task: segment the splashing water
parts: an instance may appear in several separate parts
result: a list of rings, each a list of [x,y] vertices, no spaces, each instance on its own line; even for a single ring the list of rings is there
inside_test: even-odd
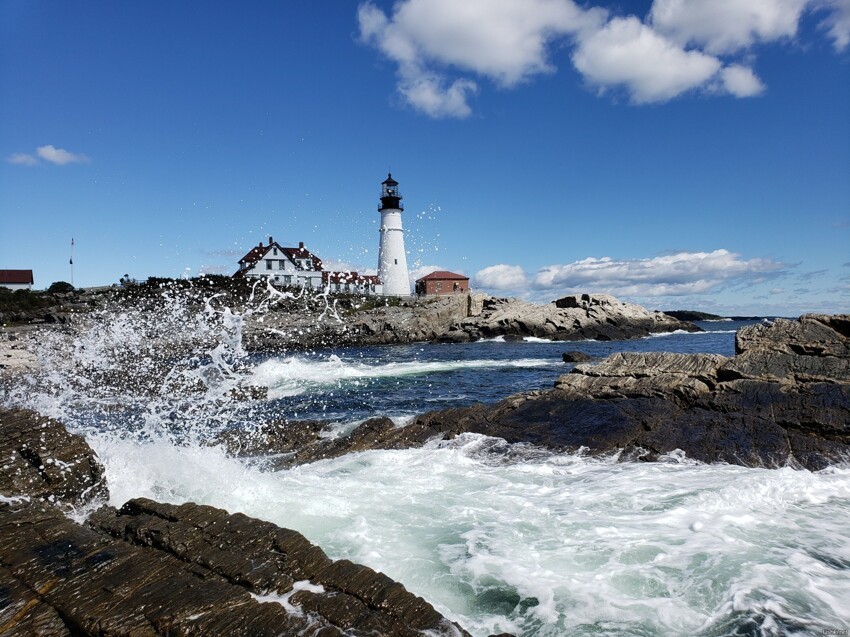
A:
[[[589,635],[811,635],[845,628],[850,622],[850,469],[838,467],[816,473],[699,464],[675,454],[658,463],[632,463],[549,452],[472,434],[410,450],[365,452],[272,473],[207,443],[218,431],[284,417],[328,414],[346,423],[372,415],[417,413],[431,406],[465,404],[550,385],[563,368],[559,356],[564,344],[541,342],[346,349],[282,356],[248,353],[241,344],[244,325],[279,302],[301,300],[262,289],[239,309],[227,307],[219,295],[188,297],[165,290],[156,305],[100,311],[67,331],[46,332],[40,339],[41,372],[1,390],[0,403],[34,408],[83,433],[105,465],[113,506],[137,496],[175,503],[193,501],[245,513],[302,532],[334,558],[349,558],[387,573],[477,636],[506,630],[522,636]],[[614,348],[730,352],[732,335],[671,334],[638,342],[570,345],[598,355]],[[326,295],[324,320],[336,320]],[[252,395],[253,386],[268,390],[263,398]]]

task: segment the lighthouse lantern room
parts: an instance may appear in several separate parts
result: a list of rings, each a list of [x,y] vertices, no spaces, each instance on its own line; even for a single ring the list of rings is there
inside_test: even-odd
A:
[[[380,214],[381,214],[380,237],[378,275],[382,283],[383,296],[410,296],[410,285],[407,266],[401,215],[403,208],[397,182],[389,173],[387,179],[382,182]]]

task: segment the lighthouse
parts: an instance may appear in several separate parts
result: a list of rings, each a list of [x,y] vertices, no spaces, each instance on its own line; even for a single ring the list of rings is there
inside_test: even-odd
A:
[[[390,173],[386,180],[382,182],[380,214],[381,215],[378,275],[381,281],[384,296],[410,296],[410,288],[403,234],[401,215],[403,208],[397,182]]]

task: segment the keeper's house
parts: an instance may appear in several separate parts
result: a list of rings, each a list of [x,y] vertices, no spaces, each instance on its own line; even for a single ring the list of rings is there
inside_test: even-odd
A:
[[[247,253],[239,262],[239,270],[232,276],[250,278],[269,278],[276,284],[321,289],[323,276],[321,260],[304,247],[304,243],[300,242],[297,248],[282,246],[269,237],[268,246],[261,242]]]
[[[34,282],[33,274],[32,270],[0,270],[0,287],[12,290],[31,290]]]
[[[417,295],[438,295],[469,294],[469,277],[447,271],[435,271],[415,281],[415,291]]]

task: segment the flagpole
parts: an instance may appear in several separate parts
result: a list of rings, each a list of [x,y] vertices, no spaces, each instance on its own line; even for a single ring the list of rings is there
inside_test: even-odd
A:
[[[74,285],[74,265],[73,260],[74,244],[74,240],[72,236],[71,241],[71,249],[70,260],[71,278],[71,282],[72,288]]]

